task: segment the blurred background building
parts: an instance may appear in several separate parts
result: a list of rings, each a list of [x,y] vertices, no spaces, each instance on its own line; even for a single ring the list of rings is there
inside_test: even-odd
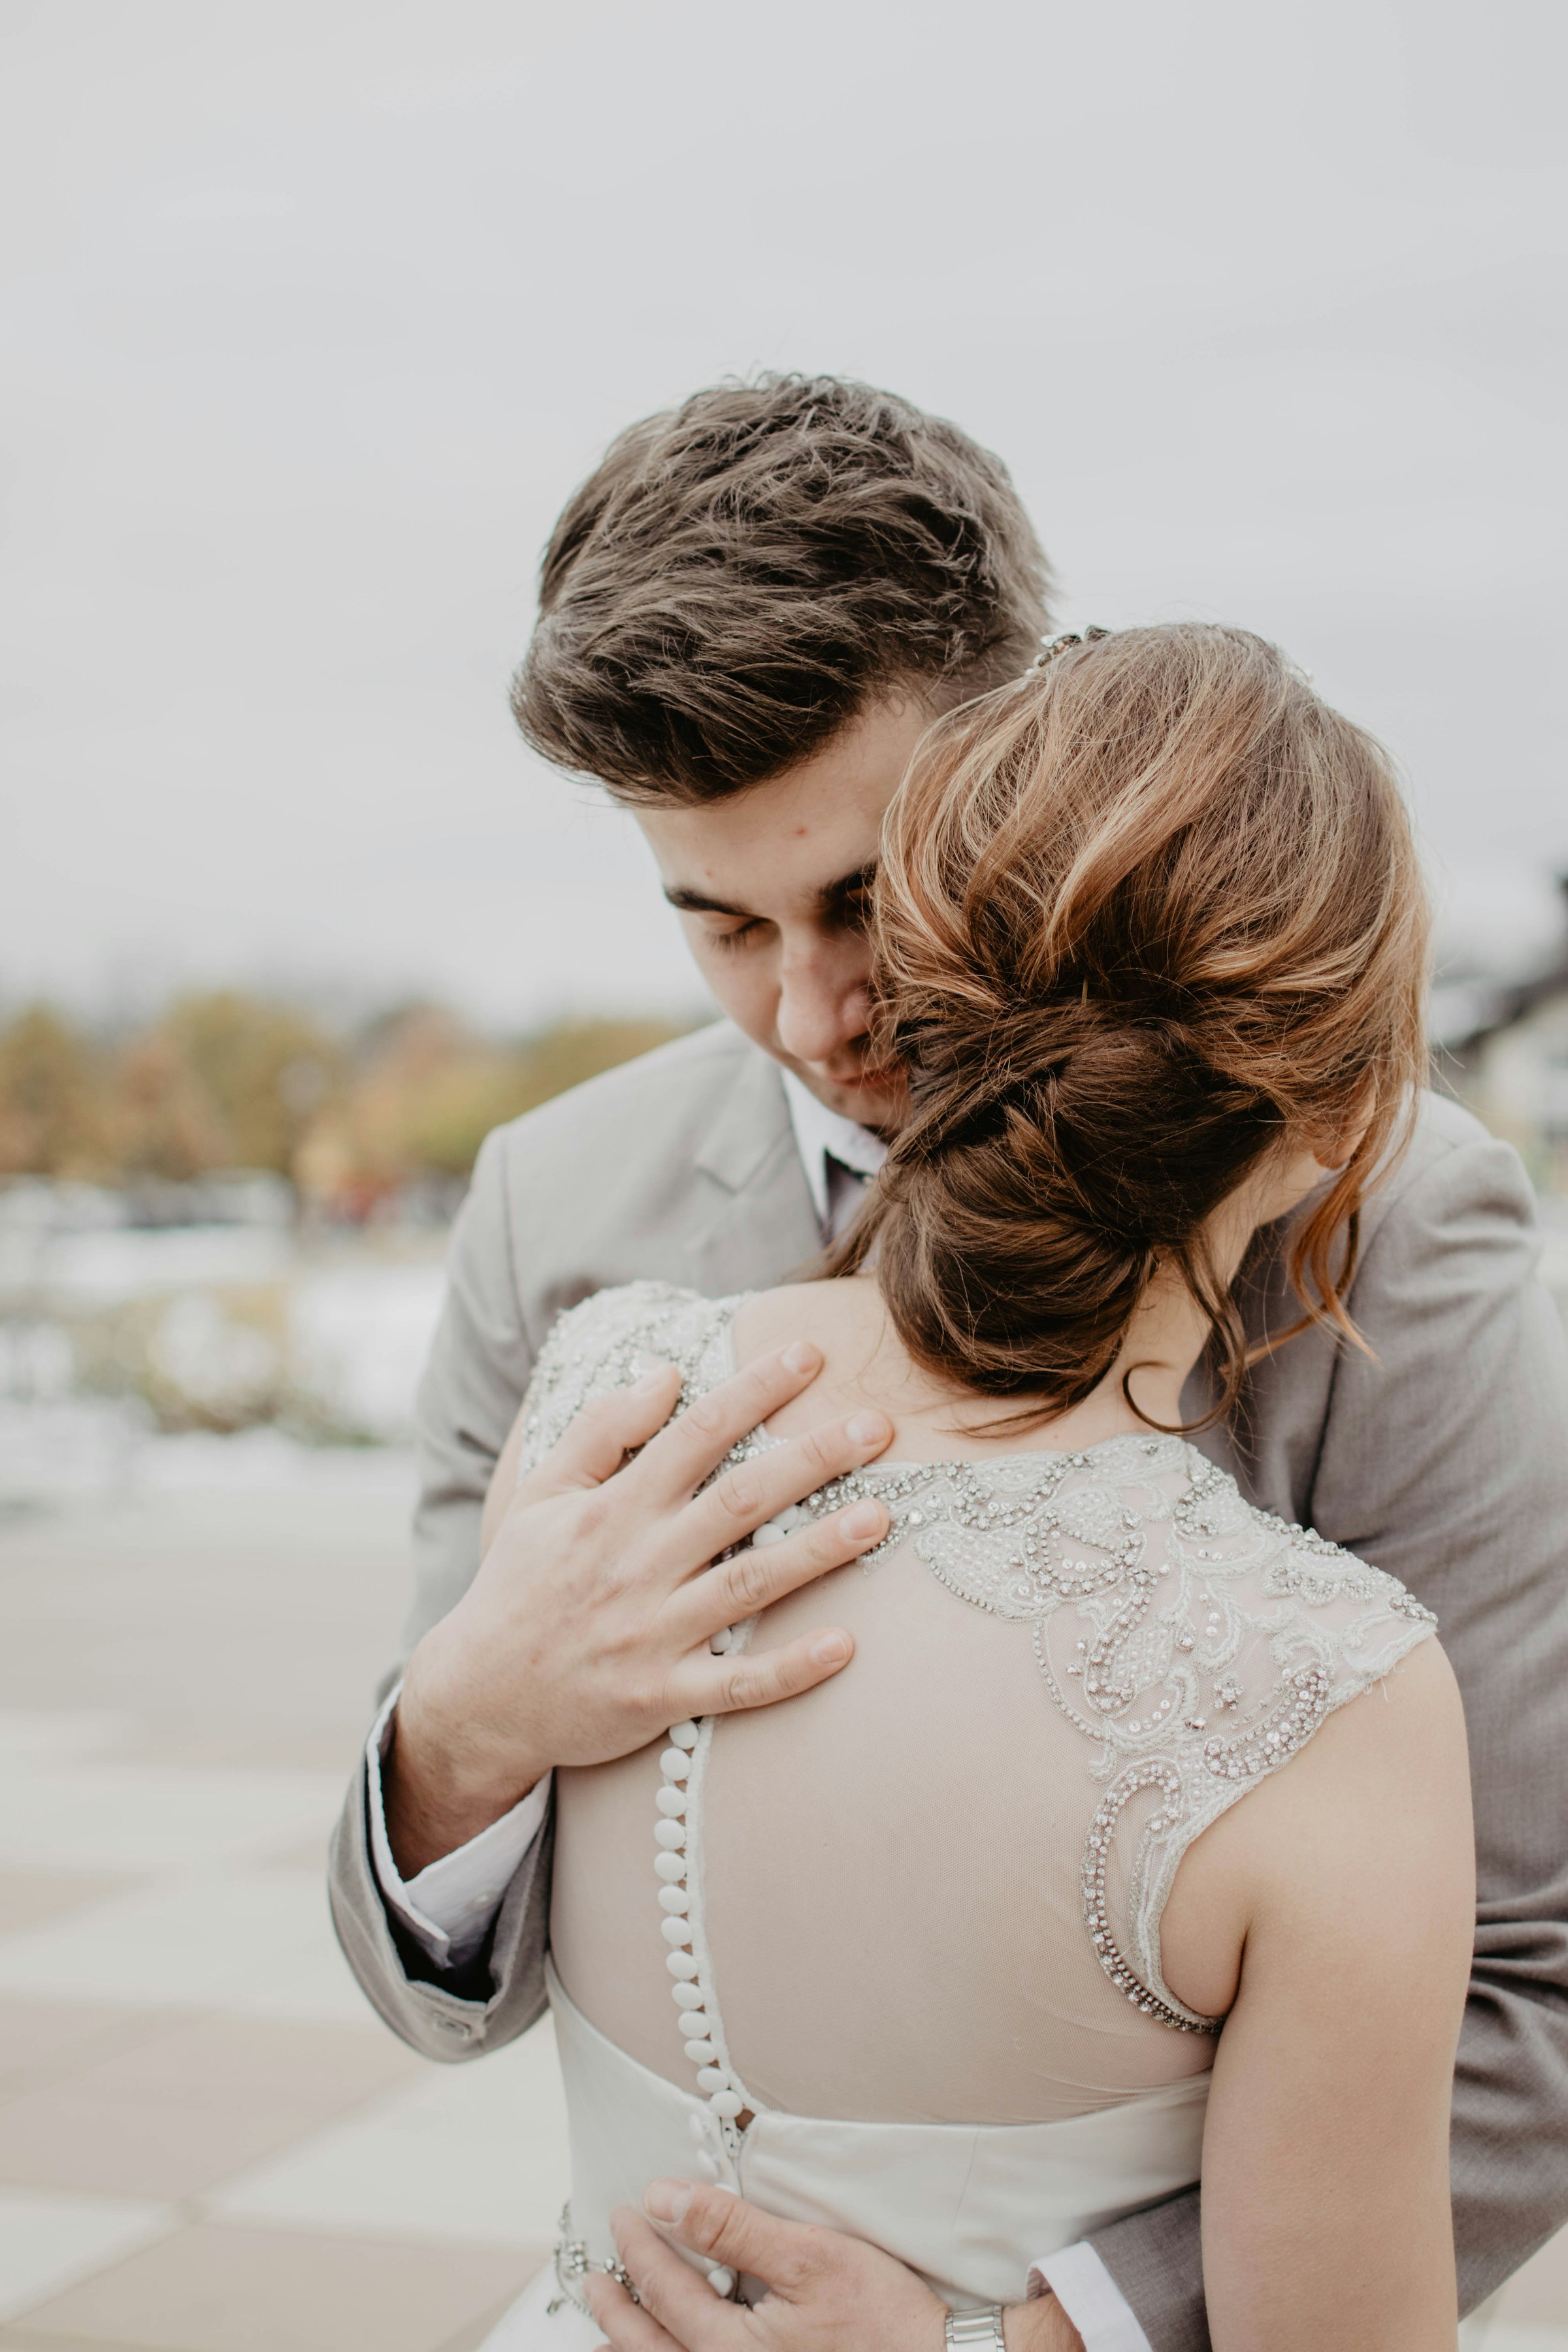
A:
[[[178,0],[14,0],[0,16],[0,2352],[465,2351],[540,2257],[564,2181],[547,2033],[479,2068],[434,2075],[391,2044],[345,1978],[321,1913],[321,1845],[403,1609],[412,1393],[440,1300],[445,1232],[488,1128],[702,1017],[707,1007],[631,820],[524,754],[506,711],[542,544],[562,501],[624,424],[724,374],[769,366],[853,373],[955,417],[1007,459],[1053,557],[1061,624],[1215,616],[1275,635],[1402,765],[1441,906],[1434,1076],[1520,1150],[1541,1194],[1547,1280],[1568,1301],[1568,819],[1560,715],[1568,617],[1563,406],[1567,16],[1543,0],[1324,0],[1304,6],[798,2],[788,13],[651,0],[276,0],[263,12]],[[1510,2292],[1487,2352],[1568,2352],[1568,2260],[1554,2251]]]

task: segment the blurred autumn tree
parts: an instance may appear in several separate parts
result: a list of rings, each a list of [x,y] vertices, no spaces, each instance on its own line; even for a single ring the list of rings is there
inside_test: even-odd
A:
[[[420,1180],[461,1181],[489,1129],[678,1034],[681,1024],[636,1019],[563,1022],[527,1040],[507,1044],[482,1037],[441,1008],[416,1004],[384,1016],[345,1043],[295,1007],[231,990],[183,995],[157,1020],[110,1048],[95,1045],[48,1007],[31,1007],[0,1031],[0,1173],[185,1181],[219,1170],[267,1170],[289,1176],[314,1208],[329,1215],[356,1217]]]
[[[326,1108],[297,1158],[294,1173],[306,1195],[324,1203],[350,1201],[356,1192],[387,1193],[425,1175],[457,1180],[466,1175],[489,1131],[563,1090],[679,1034],[679,1024],[648,1021],[586,1021],[560,1024],[528,1041],[509,1046],[480,1037],[440,1008],[415,1006],[386,1016],[364,1034],[353,1072],[337,1098]]]
[[[110,1159],[106,1130],[103,1066],[96,1048],[61,1016],[44,1005],[35,1005],[23,1012],[0,1034],[0,1173],[37,1172],[64,1179],[95,1178],[107,1172]]]
[[[298,1010],[228,990],[179,998],[163,1019],[161,1033],[224,1128],[226,1165],[288,1173],[309,1127],[341,1081],[343,1055],[320,1027]]]

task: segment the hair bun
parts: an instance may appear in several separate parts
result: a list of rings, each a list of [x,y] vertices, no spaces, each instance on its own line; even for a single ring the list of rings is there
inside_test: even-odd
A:
[[[1066,1409],[1099,1384],[1121,1349],[1132,1312],[1159,1260],[1178,1264],[1221,1339],[1227,1399],[1243,1376],[1238,1318],[1208,1263],[1204,1232],[1215,1210],[1281,1138],[1342,1128],[1373,1106],[1364,1137],[1331,1198],[1332,1220],[1309,1236],[1313,1312],[1344,1318],[1328,1257],[1372,1161],[1387,1145],[1421,1064],[1426,914],[1408,822],[1385,760],[1367,737],[1329,709],[1275,649],[1241,632],[1180,625],[1064,646],[1043,670],[952,714],[931,730],[889,813],[874,905],[879,1051],[909,1070],[911,1106],[865,1216],[837,1263],[876,1265],[896,1327],[916,1360],[984,1394],[1040,1396],[1044,1413]]]

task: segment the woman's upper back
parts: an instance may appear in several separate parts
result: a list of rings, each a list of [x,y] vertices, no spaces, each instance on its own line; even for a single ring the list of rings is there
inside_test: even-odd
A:
[[[970,1460],[885,1462],[801,1507],[822,1511],[864,1491],[886,1502],[893,1530],[875,1555],[770,1610],[757,1636],[770,1644],[821,1622],[848,1625],[858,1647],[847,1672],[790,1705],[703,1726],[685,1769],[680,1748],[562,1777],[552,1939],[566,1990],[601,2029],[648,2066],[721,2102],[866,2120],[1037,2122],[1150,2091],[1207,2067],[1212,2023],[1173,1995],[1161,1969],[1160,1920],[1182,1857],[1197,1836],[1431,1631],[1433,1621],[1391,1577],[1245,1504],[1232,1482],[1181,1439],[1121,1434],[1073,1454],[972,1449]],[[680,1362],[689,1400],[729,1374],[739,1300],[714,1302],[645,1283],[597,1296],[555,1327],[531,1390],[522,1465],[537,1460],[581,1403],[661,1360]],[[866,1369],[854,1359],[837,1368],[853,1393]],[[773,1339],[764,1301],[750,1329]]]

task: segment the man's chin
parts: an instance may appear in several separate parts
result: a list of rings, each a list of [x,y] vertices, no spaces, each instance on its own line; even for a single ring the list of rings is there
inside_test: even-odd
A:
[[[901,1122],[905,1109],[904,1089],[898,1080],[879,1072],[850,1080],[826,1077],[816,1072],[801,1068],[799,1076],[823,1104],[839,1116],[879,1133],[891,1133]]]

